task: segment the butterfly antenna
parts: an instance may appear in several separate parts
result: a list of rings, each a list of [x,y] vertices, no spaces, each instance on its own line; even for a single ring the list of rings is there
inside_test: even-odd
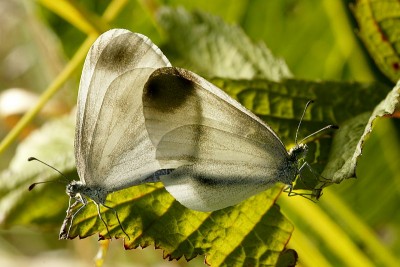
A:
[[[302,143],[309,138],[320,133],[320,132],[324,131],[328,129],[338,129],[340,128],[336,125],[329,125],[327,126],[326,126],[319,130],[309,135],[302,139],[300,143]]]
[[[54,167],[34,157],[30,157],[29,156],[28,161],[37,161],[45,165],[59,173],[65,180],[62,182],[68,183],[69,180],[68,179],[66,176]],[[51,182],[60,182],[60,180],[50,180],[46,181],[43,181],[34,183],[29,186],[28,190],[31,191],[36,185]]]
[[[314,100],[309,100],[306,104],[305,109],[304,107],[303,113],[299,122],[296,132],[295,138],[295,142],[296,146],[298,144],[297,139],[298,141],[298,135],[301,124],[305,115],[306,111],[308,108],[310,104],[314,103]]]
[[[295,143],[297,146],[298,142],[298,135],[301,124],[305,115],[305,113],[308,108],[310,104],[314,103],[314,100],[309,100],[306,105],[305,107],[302,115],[297,128],[295,138]],[[300,143],[302,143],[309,138],[320,133],[320,132],[324,131],[328,129],[338,129],[340,128],[336,125],[328,125],[317,131],[307,136],[300,141]]]

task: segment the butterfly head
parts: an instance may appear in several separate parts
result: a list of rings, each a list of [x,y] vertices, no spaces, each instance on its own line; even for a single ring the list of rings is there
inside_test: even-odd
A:
[[[296,146],[289,150],[288,155],[289,153],[289,161],[301,166],[302,164],[299,162],[305,158],[308,150],[308,148],[306,144],[300,143],[301,144],[297,144]]]
[[[72,198],[74,198],[83,203],[85,202],[85,197],[82,196],[84,196],[88,197],[97,203],[99,203],[104,204],[105,202],[106,196],[107,196],[109,192],[105,189],[103,187],[99,187],[89,186],[85,184],[81,181],[73,181],[67,185],[66,189],[66,193]]]
[[[73,198],[77,198],[77,197],[84,189],[85,185],[84,185],[79,181],[72,181],[67,185],[66,190],[67,195],[68,195]]]

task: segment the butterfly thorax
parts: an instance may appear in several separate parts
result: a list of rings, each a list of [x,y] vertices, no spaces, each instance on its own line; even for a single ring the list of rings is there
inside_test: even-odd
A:
[[[303,165],[303,161],[306,155],[308,148],[306,144],[299,144],[294,147],[288,151],[288,157],[285,165],[284,163],[279,173],[279,177],[278,180],[286,184],[291,185],[299,173],[299,168]]]
[[[77,199],[82,202],[81,200],[83,195],[84,196],[91,198],[94,202],[104,204],[105,202],[106,197],[108,193],[104,188],[100,187],[90,187],[80,181],[73,181],[67,185],[66,189],[66,193],[71,197]]]

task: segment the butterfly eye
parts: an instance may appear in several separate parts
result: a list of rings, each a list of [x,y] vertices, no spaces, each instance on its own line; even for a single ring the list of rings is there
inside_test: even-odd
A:
[[[74,183],[69,183],[71,184],[68,184],[66,188],[66,192],[69,196],[73,198],[76,197],[76,194],[78,190],[78,186]]]

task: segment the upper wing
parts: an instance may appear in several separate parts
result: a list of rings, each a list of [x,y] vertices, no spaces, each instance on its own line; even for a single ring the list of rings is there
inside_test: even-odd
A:
[[[267,158],[271,155],[278,155],[277,160],[287,156],[287,152],[283,144],[270,127],[257,117],[221,90],[201,77],[187,70],[170,67],[157,69],[153,72],[145,86],[143,94],[143,110],[145,118],[145,124],[152,142],[157,148],[158,153],[162,153],[166,152],[159,144],[162,138],[169,132],[182,126],[189,125],[201,125],[217,129],[225,132],[234,134],[245,140],[258,143]],[[188,163],[188,160],[182,160],[182,164],[176,162],[175,166],[171,166],[171,159],[180,161],[178,156],[169,159],[165,158],[158,158],[163,168],[169,168]],[[190,144],[193,148],[198,147],[198,139],[202,136],[201,132],[194,132],[193,143]],[[201,155],[194,149],[191,162],[195,162]],[[179,151],[179,146],[173,149]],[[177,142],[184,142],[183,139]],[[218,143],[219,139],[214,141]]]
[[[75,154],[78,173],[82,181],[91,186],[105,186],[111,190],[120,189],[140,182],[160,167],[155,158],[155,149],[148,138],[144,123],[141,100],[143,87],[149,76],[154,69],[170,65],[169,61],[155,45],[145,36],[125,30],[117,29],[108,31],[99,37],[88,52],[83,68],[78,97],[77,120],[75,139]]]
[[[199,76],[191,72],[175,68],[162,68],[154,71],[146,84],[143,95],[143,109],[145,117],[145,124],[152,142],[157,148],[156,157],[159,161],[162,168],[178,168],[169,174],[161,178],[167,189],[178,201],[190,208],[203,211],[214,210],[238,203],[248,197],[268,188],[279,179],[288,161],[288,154],[283,144],[273,131],[261,120],[219,89]]]

